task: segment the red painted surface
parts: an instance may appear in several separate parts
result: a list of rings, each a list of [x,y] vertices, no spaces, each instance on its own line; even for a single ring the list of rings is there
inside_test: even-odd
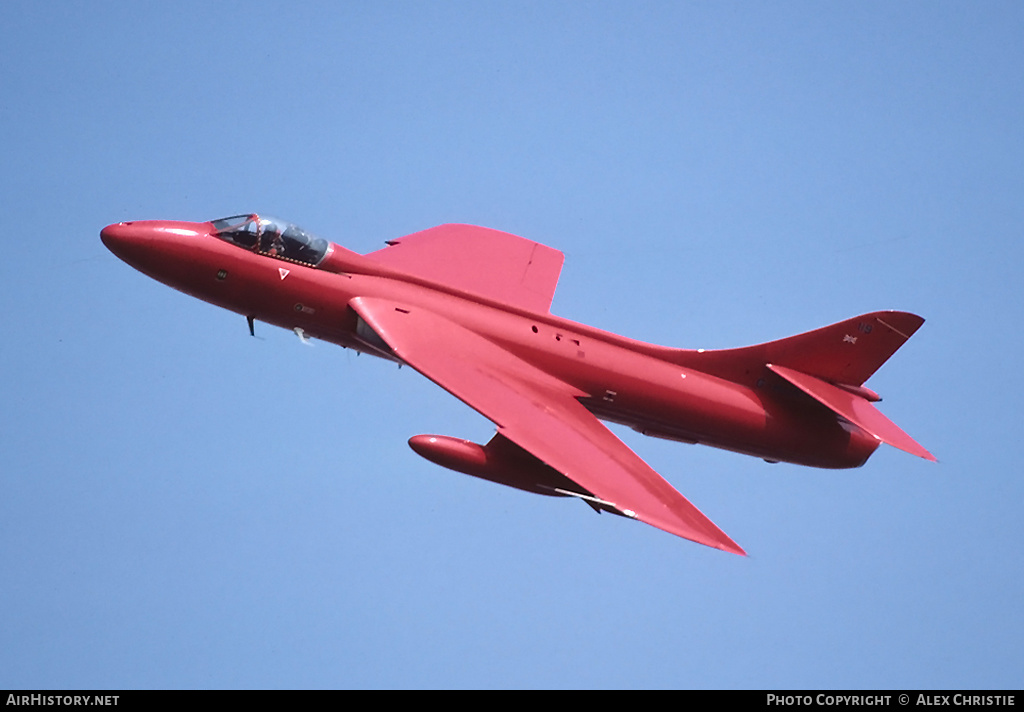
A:
[[[647,435],[714,446],[776,461],[830,468],[860,467],[883,441],[929,460],[935,458],[873,407],[879,396],[862,384],[924,323],[920,317],[902,312],[876,312],[768,344],[718,351],[674,349],[636,341],[554,316],[549,311],[562,263],[561,252],[507,233],[465,225],[445,225],[401,238],[381,251],[360,255],[281,222],[252,215],[205,223],[150,221],[113,224],[102,230],[103,243],[121,259],[148,275],[183,292],[257,320],[410,365],[494,422],[498,432],[487,446],[444,436],[414,436],[409,445],[418,453],[443,467],[536,493],[580,498],[596,509],[635,518],[693,541],[740,554],[743,550],[600,423],[599,419],[625,424]]]

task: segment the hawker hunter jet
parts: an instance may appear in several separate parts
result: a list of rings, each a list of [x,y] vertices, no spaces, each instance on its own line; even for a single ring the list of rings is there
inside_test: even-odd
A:
[[[899,311],[874,312],[799,335],[750,347],[720,350],[690,350],[647,344],[557,317],[549,311],[564,257],[560,251],[515,235],[472,225],[446,224],[389,241],[384,249],[361,255],[281,220],[251,213],[205,222],[125,221],[102,229],[102,241],[119,258],[147,275],[185,293],[246,316],[251,334],[256,320],[292,330],[303,339],[319,339],[412,367],[493,422],[497,431],[486,445],[444,435],[416,435],[408,441],[414,452],[446,468],[538,494],[580,499],[595,510],[633,518],[692,541],[742,555],[743,550],[600,422],[625,424],[646,435],[727,449],[765,459],[823,468],[861,467],[882,442],[929,460],[936,459],[874,407],[880,397],[863,384],[923,323],[922,317]]]

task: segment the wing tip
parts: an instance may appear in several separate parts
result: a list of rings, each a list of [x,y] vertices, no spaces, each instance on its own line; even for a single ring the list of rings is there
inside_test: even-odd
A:
[[[673,522],[660,521],[655,518],[648,518],[637,515],[632,518],[692,542],[730,553],[746,557],[748,553],[712,522],[698,511],[703,520],[704,527],[700,529],[677,521]]]
[[[745,550],[730,539],[726,542],[721,542],[711,545],[723,551],[745,557],[749,557]]]

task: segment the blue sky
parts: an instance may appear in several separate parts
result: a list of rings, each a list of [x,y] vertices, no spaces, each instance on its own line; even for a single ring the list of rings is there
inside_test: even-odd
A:
[[[549,3],[86,3],[9,1],[0,4],[0,136],[3,215],[0,454],[0,688],[409,687],[1020,688],[1024,660],[1020,440],[1024,147],[1024,8],[1015,2]],[[561,249],[567,257],[553,311],[559,315],[648,341],[695,348],[729,347],[775,339],[880,308],[914,311],[929,321],[868,384],[884,396],[882,410],[940,458],[938,465],[884,447],[860,470],[822,472],[616,432],[751,554],[727,555],[575,503],[532,496],[439,469],[405,446],[414,433],[441,433],[485,441],[490,424],[414,372],[263,326],[252,340],[242,318],[181,295],[135,272],[106,251],[97,234],[105,224],[130,219],[209,219],[248,210],[280,216],[359,252],[442,222],[469,222],[512,232]]]

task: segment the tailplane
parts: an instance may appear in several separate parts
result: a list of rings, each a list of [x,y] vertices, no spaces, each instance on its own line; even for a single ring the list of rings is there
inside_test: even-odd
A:
[[[835,386],[819,379],[782,366],[767,363],[767,368],[843,418],[879,440],[897,448],[931,461],[936,461],[935,457],[879,411],[864,397],[843,388]]]

